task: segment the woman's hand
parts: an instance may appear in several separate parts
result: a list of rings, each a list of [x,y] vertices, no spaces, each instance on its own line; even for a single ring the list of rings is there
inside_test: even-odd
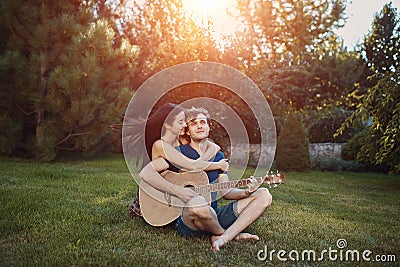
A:
[[[228,159],[222,159],[218,162],[220,166],[219,167],[221,170],[225,172],[229,170],[229,164]]]

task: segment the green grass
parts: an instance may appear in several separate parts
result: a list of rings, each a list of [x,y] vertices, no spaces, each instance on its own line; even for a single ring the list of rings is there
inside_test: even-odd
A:
[[[205,238],[195,239],[182,238],[170,227],[155,228],[148,225],[140,219],[129,218],[128,206],[137,188],[121,155],[106,155],[94,158],[83,158],[65,157],[53,163],[38,163],[28,160],[0,157],[1,207],[0,229],[1,233],[0,266],[44,266],[83,266],[90,265],[133,266],[305,266],[357,266],[362,265],[381,266],[377,263],[338,261],[329,261],[327,255],[324,262],[314,261],[279,261],[275,253],[272,262],[259,260],[256,254],[267,246],[269,250],[298,250],[314,250],[318,253],[325,249],[337,249],[336,241],[341,238],[347,239],[347,249],[362,251],[369,248],[374,254],[396,255],[397,262],[386,265],[393,266],[400,263],[400,197],[400,176],[390,176],[379,174],[344,173],[326,172],[286,173],[286,185],[271,189],[274,200],[269,210],[247,230],[260,236],[260,242],[230,242],[218,254],[210,251],[209,240]]]

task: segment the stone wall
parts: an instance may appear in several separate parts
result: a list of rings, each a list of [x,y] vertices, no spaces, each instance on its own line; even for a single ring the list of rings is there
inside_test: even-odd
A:
[[[346,143],[312,143],[314,144],[309,144],[309,149],[311,158],[312,157],[333,158],[340,158],[342,149],[345,144]]]
[[[248,158],[250,164],[255,163],[256,165],[261,154],[260,162],[264,162],[272,157],[271,155],[274,151],[267,150],[260,152],[261,144],[239,144],[232,148],[232,155],[229,146],[224,152],[227,157],[230,158],[232,164],[246,164]],[[310,157],[336,158],[340,158],[342,149],[345,143],[314,143],[309,145]]]

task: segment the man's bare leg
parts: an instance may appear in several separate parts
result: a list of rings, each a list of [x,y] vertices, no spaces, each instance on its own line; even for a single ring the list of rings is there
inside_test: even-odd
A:
[[[228,242],[233,239],[237,237],[239,239],[245,237],[249,239],[259,240],[259,236],[247,234],[240,235],[242,231],[262,215],[263,212],[269,207],[272,202],[272,196],[266,188],[259,188],[258,190],[248,197],[244,199],[239,200],[237,208],[239,215],[236,221],[221,235],[215,235],[211,237],[212,250],[217,251]]]
[[[188,226],[194,228],[212,233],[214,235],[222,235],[225,231],[219,223],[218,218],[215,212],[208,204],[203,197],[196,197],[187,202],[187,206],[183,210],[183,214],[182,212],[183,219]]]

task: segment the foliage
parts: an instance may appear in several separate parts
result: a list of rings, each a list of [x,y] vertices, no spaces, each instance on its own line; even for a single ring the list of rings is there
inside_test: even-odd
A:
[[[124,20],[123,31],[125,36],[129,36],[132,43],[141,48],[137,64],[135,88],[151,75],[164,68],[187,61],[206,60],[224,63],[242,71],[255,81],[263,92],[275,116],[282,116],[290,106],[301,109],[310,104],[320,105],[323,97],[325,103],[333,94],[321,89],[329,87],[337,97],[343,96],[340,82],[347,81],[346,86],[351,87],[351,82],[358,77],[352,62],[355,55],[343,52],[339,55],[331,55],[339,62],[336,69],[338,74],[325,77],[319,71],[323,65],[325,73],[332,73],[332,62],[327,59],[319,67],[322,52],[327,55],[336,48],[326,44],[335,40],[333,30],[343,25],[344,1],[330,0],[320,1],[319,4],[309,0],[295,1],[236,1],[237,11],[229,14],[242,24],[232,36],[226,36],[225,43],[230,45],[223,46],[211,35],[213,21],[200,24],[184,14],[181,0],[163,1],[147,1],[142,5],[134,5],[133,10],[134,15]],[[223,88],[203,84],[203,86],[191,85],[176,90],[162,100],[179,103],[188,99],[200,96],[215,98],[226,103],[236,111],[244,122],[249,133],[257,133],[253,115],[242,101]],[[344,77],[336,83],[328,81],[334,77]],[[257,142],[259,135],[250,136],[250,142]]]
[[[290,0],[280,1],[243,1],[238,7],[245,22],[244,28],[237,37],[228,53],[233,53],[242,60],[241,68],[262,88],[267,99],[273,103],[273,109],[278,111],[283,104],[283,113],[288,107],[299,110],[312,103],[318,105],[325,95],[321,88],[329,82],[318,72],[319,61],[327,61],[323,54],[334,50],[329,46],[336,41],[333,30],[343,25],[345,4],[343,1],[329,0],[315,2],[307,0],[295,1]],[[327,66],[322,71],[331,72],[332,66]]]
[[[0,16],[4,19],[0,31],[3,36],[7,36],[0,62],[0,105],[2,109],[0,117],[5,126],[0,129],[0,148],[3,153],[33,157],[40,160],[53,160],[58,150],[76,150],[88,153],[101,148],[109,138],[108,124],[118,121],[130,97],[130,79],[137,48],[130,45],[126,40],[122,40],[119,47],[114,47],[114,32],[106,20],[96,18],[93,13],[93,2],[67,1],[1,1]]]
[[[391,167],[393,172],[400,172],[400,131],[399,127],[400,123],[400,64],[398,60],[400,48],[400,30],[399,17],[396,9],[391,7],[391,4],[385,5],[380,13],[376,15],[372,29],[369,35],[365,37],[363,45],[367,64],[373,74],[368,77],[372,84],[365,93],[361,95],[361,99],[355,112],[346,121],[339,130],[340,134],[345,129],[352,125],[371,121],[369,128],[370,135],[367,140],[362,146],[359,154],[358,159],[368,161],[371,155],[375,164],[385,164]]]
[[[310,168],[310,162],[309,143],[307,138],[306,132],[300,117],[292,113],[289,114],[284,123],[277,140],[276,155],[276,169],[284,171],[308,171]]]
[[[283,249],[287,251],[294,249],[299,251],[312,249],[319,252],[330,247],[336,247],[336,241],[340,238],[346,239],[351,249],[363,250],[367,248],[377,255],[387,255],[396,253],[400,242],[398,213],[400,205],[400,176],[391,176],[376,174],[324,172],[286,173],[286,184],[270,189],[274,197],[273,204],[247,231],[261,236],[259,242],[230,242],[218,253],[211,253],[209,238],[186,239],[181,237],[170,227],[151,227],[141,220],[129,218],[128,206],[137,189],[121,155],[86,157],[59,157],[55,162],[38,164],[34,161],[0,157],[0,175],[1,179],[0,200],[2,204],[0,208],[0,262],[6,266],[93,266],[208,266],[213,264],[217,266],[257,266],[267,264],[257,259],[257,252],[268,246],[268,251]],[[325,266],[360,266],[360,261],[332,262],[327,258],[319,263]],[[289,262],[280,262],[275,256],[272,265],[287,266]]]
[[[341,158],[345,160],[356,160],[357,156],[360,152],[364,142],[367,140],[368,136],[370,136],[369,129],[364,129],[356,134],[350,139],[348,141],[343,147],[341,153]],[[373,159],[373,154],[368,161],[369,164]]]
[[[336,143],[342,143],[347,141],[356,131],[356,129],[347,129],[345,133],[339,136],[334,137],[335,132],[337,131],[345,120],[351,113],[340,108],[331,108],[326,110],[320,110],[313,112],[309,112],[306,116],[306,127],[308,134],[308,138],[310,143],[325,143],[329,142]]]
[[[365,165],[361,164],[354,160],[346,160],[339,158],[333,158],[315,157],[311,157],[311,169],[313,170],[328,171],[344,171],[357,172],[361,172],[365,171]]]
[[[153,1],[146,1],[141,4],[135,4],[133,9],[135,14],[124,22],[122,31],[124,36],[129,36],[131,44],[140,47],[140,55],[137,62],[137,70],[135,74],[138,78],[133,87],[137,88],[141,83],[152,75],[165,68],[181,63],[193,61],[219,61],[218,58],[221,52],[216,47],[216,43],[212,38],[209,30],[196,24],[193,19],[189,18],[184,14],[181,0],[174,0],[168,1],[157,0]]]
[[[0,14],[3,22],[0,26],[0,122],[3,126],[0,130],[0,151],[7,154],[30,156],[46,160],[53,159],[58,150],[79,150],[88,153],[100,149],[109,137],[106,125],[120,120],[122,109],[127,102],[129,89],[136,89],[153,74],[167,67],[184,62],[202,60],[224,63],[242,71],[256,82],[270,105],[277,120],[291,109],[305,111],[325,109],[335,105],[362,113],[367,110],[369,115],[359,115],[366,117],[375,112],[369,108],[361,108],[367,101],[367,96],[376,91],[376,101],[386,103],[384,109],[391,114],[386,117],[376,116],[374,121],[383,121],[373,125],[384,134],[375,134],[377,143],[384,147],[385,152],[378,155],[377,161],[391,160],[390,165],[396,165],[397,142],[399,133],[391,127],[397,124],[395,119],[390,126],[386,118],[397,116],[398,108],[392,106],[397,101],[398,83],[398,24],[395,11],[388,4],[385,10],[387,15],[377,18],[375,24],[387,26],[373,28],[361,51],[348,51],[334,33],[335,29],[342,27],[345,21],[345,8],[348,1],[330,0],[236,1],[236,9],[229,10],[231,17],[242,23],[231,36],[226,36],[223,43],[213,37],[212,19],[201,24],[184,14],[182,0],[160,1],[95,0],[91,1],[37,1],[0,1]],[[222,88],[211,85],[204,87],[194,84],[185,89],[177,89],[162,101],[179,102],[201,95],[221,100],[234,109],[245,123],[252,143],[259,140],[251,111],[245,103]],[[355,115],[348,122],[357,121]]]
[[[381,164],[376,162],[375,158],[376,152],[375,150],[366,150],[365,148],[367,144],[371,142],[372,135],[369,128],[365,128],[367,129],[362,130],[353,136],[345,145],[342,150],[341,154],[341,158],[347,161],[356,161],[363,165],[366,171],[382,172],[385,173],[389,171],[390,169],[385,163]]]
[[[375,15],[371,31],[364,39],[362,46],[365,53],[366,60],[369,68],[371,69],[373,73],[386,73],[397,69],[400,65],[399,59],[400,53],[399,46],[400,48],[400,35],[399,14],[397,9],[393,7],[391,2],[386,4],[379,13]]]
[[[307,108],[328,109],[333,107],[340,107],[352,110],[357,102],[357,98],[361,92],[365,91],[368,84],[366,77],[368,76],[368,69],[359,51],[348,51],[346,47],[343,47],[343,42],[330,37],[326,45],[313,52],[315,58],[319,60],[314,60],[310,65],[310,74],[313,78],[312,86],[308,89],[309,93],[307,103]]]
[[[147,1],[142,5],[136,4],[132,9],[133,15],[126,15],[121,26],[124,36],[129,36],[131,43],[137,45],[141,51],[137,64],[135,88],[157,71],[176,64],[189,61],[204,60],[224,63],[242,71],[254,80],[264,93],[276,115],[283,115],[290,105],[300,109],[312,102],[318,93],[320,83],[328,84],[329,80],[320,81],[317,71],[321,67],[315,66],[321,58],[322,48],[326,53],[333,50],[329,43],[335,40],[333,30],[343,25],[345,4],[338,0],[326,0],[316,3],[310,0],[294,1],[290,0],[280,1],[233,1],[229,15],[241,24],[231,36],[226,36],[223,43],[212,36],[213,26],[212,19],[202,24],[187,16],[182,11],[182,1],[178,0],[168,1]],[[348,76],[338,75],[349,83],[358,76],[350,72],[349,68],[341,71]],[[220,90],[220,95],[229,98],[229,92]],[[325,65],[327,74],[332,66],[327,61]],[[244,108],[239,101],[233,105],[240,109]],[[330,95],[323,92],[318,95],[328,98]],[[338,88],[335,82],[336,94],[340,95]],[[123,1],[113,1],[121,6]],[[342,56],[343,61],[348,60]]]
[[[242,30],[243,34],[237,38],[245,44],[249,43],[254,43],[253,50],[242,46],[237,47],[243,47],[238,51],[243,53],[244,58],[250,67],[260,57],[268,61],[271,67],[300,66],[307,62],[311,48],[316,48],[325,41],[328,36],[332,35],[332,30],[336,27],[340,27],[343,20],[344,3],[342,1],[330,0],[319,1],[303,0],[299,1],[287,0],[277,2],[269,0],[265,1],[245,1],[239,4],[238,8],[242,17],[247,22]],[[256,54],[258,56],[253,59]]]
[[[137,79],[134,84],[135,89],[145,80],[155,73],[165,68],[181,63],[193,61],[206,61],[228,63],[223,58],[228,52],[223,52],[212,35],[211,29],[212,25],[211,21],[202,25],[195,22],[194,18],[186,16],[182,10],[182,1],[178,0],[168,1],[147,1],[142,5],[134,5],[135,14],[129,22],[123,28],[124,35],[131,36],[131,42],[140,48],[135,75]],[[249,134],[250,142],[257,143],[260,139],[258,126],[250,109],[240,98],[229,90],[212,84],[198,83],[192,83],[173,89],[156,104],[159,106],[166,102],[180,103],[198,97],[206,97],[220,100],[234,109],[241,118]],[[222,127],[215,127],[212,132],[212,138],[224,147],[230,145],[220,137],[227,135]]]

